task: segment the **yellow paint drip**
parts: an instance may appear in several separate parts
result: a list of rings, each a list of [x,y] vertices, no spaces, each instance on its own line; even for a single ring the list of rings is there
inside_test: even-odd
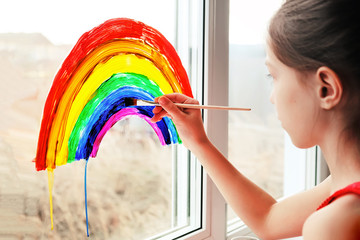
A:
[[[50,211],[51,226],[51,230],[53,230],[54,227],[53,222],[53,205],[52,196],[52,192],[54,181],[54,174],[53,169],[49,168],[47,168],[48,172],[48,181],[49,195]]]

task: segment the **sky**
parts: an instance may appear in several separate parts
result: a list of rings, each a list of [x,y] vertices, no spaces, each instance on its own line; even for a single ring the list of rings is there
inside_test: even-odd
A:
[[[44,34],[49,40],[55,44],[75,44],[78,38],[85,32],[100,24],[108,19],[118,17],[129,17],[143,22],[155,28],[165,35],[169,40],[174,39],[175,12],[176,0],[170,0],[92,0],[1,0],[2,6],[0,10],[0,33],[13,32],[39,32]],[[268,21],[274,12],[280,5],[283,0],[230,0],[230,31],[229,38],[230,43],[245,44],[258,44],[263,42]]]
[[[0,33],[9,32],[42,32],[53,44],[74,44],[81,34],[111,18],[122,17],[126,17],[136,19],[156,28],[168,38],[173,38],[175,14],[175,1],[163,0],[64,0],[1,0],[2,5],[0,11]],[[165,11],[159,9],[167,9]]]

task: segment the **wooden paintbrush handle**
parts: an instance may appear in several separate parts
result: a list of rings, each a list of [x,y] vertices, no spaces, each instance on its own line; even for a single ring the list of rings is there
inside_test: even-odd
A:
[[[232,107],[224,106],[206,105],[201,105],[189,104],[177,103],[173,103],[176,105],[180,107],[187,108],[202,109],[206,109],[223,110],[232,110],[245,111],[249,111],[252,109],[248,108],[244,108]]]
[[[224,106],[206,105],[197,105],[193,104],[177,103],[173,103],[177,106],[184,108],[202,109],[206,109],[223,110],[230,110],[245,111],[249,111],[252,109],[248,108],[244,108],[232,107]],[[160,106],[160,104],[155,102],[143,100],[139,100],[156,106]]]

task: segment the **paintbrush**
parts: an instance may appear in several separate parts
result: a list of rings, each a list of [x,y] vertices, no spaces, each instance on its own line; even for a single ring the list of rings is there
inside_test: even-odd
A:
[[[233,107],[225,106],[205,105],[187,104],[183,103],[174,103],[176,106],[184,108],[201,109],[205,109],[224,110],[228,110],[245,111],[249,111],[252,109],[250,108],[245,108]],[[125,99],[125,105],[128,106],[138,106],[145,105],[160,106],[160,104],[156,102],[152,101],[143,100],[141,99],[140,99],[129,98]]]

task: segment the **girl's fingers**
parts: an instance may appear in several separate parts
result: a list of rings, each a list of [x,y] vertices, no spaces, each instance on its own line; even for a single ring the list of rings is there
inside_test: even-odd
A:
[[[154,111],[154,115],[151,119],[152,122],[156,122],[160,121],[163,117],[168,116],[169,116],[167,112],[160,107],[159,106],[160,110],[159,111],[155,113]],[[153,112],[155,109],[154,107],[154,109]]]
[[[188,110],[177,107],[174,103],[198,104],[200,103],[195,99],[189,97],[185,95],[177,93],[172,93],[155,98],[154,102],[157,102],[161,104],[161,106],[156,106],[153,110],[154,115],[151,121],[155,122],[159,121],[165,116],[167,116],[173,118],[181,119],[184,117],[184,113],[188,113]]]
[[[159,99],[159,103],[160,103],[162,108],[170,115],[175,118],[180,118],[182,117],[184,113],[169,99],[166,97],[164,96]]]
[[[160,106],[156,106],[153,110],[152,112],[155,114],[159,113],[164,109]]]

